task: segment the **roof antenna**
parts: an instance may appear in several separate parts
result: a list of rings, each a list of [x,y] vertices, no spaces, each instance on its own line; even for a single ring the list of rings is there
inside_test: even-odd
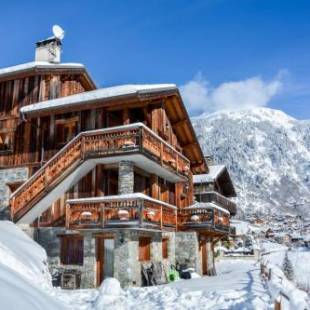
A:
[[[53,24],[52,30],[55,38],[60,39],[58,40],[63,40],[64,36],[65,36],[65,32],[59,25],[55,24],[54,26]]]

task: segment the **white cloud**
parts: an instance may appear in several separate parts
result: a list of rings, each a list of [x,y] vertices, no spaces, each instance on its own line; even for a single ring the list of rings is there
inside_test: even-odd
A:
[[[243,109],[253,107],[266,106],[273,97],[280,92],[283,85],[283,75],[286,73],[282,71],[272,80],[267,82],[258,76],[239,81],[225,82],[214,88],[210,86],[209,82],[199,73],[195,78],[180,87],[181,94],[184,101],[191,114],[196,115],[205,112],[209,113],[221,110]]]

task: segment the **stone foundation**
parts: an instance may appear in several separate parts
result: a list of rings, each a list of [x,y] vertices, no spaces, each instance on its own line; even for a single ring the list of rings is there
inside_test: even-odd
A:
[[[168,232],[150,231],[135,229],[124,229],[118,230],[101,231],[101,233],[108,233],[114,240],[113,277],[117,278],[120,282],[122,287],[138,286],[142,285],[141,263],[139,260],[139,237],[149,237],[151,240],[150,248],[151,258],[150,262],[162,262],[167,271],[171,265],[175,265],[176,250],[175,239],[176,241],[175,232]],[[45,249],[47,253],[50,270],[55,280],[63,272],[67,270],[73,270],[81,273],[81,288],[92,288],[97,286],[96,279],[96,234],[91,231],[79,231],[79,235],[83,235],[84,241],[84,257],[82,266],[76,265],[62,265],[60,260],[61,242],[60,236],[68,233],[65,228],[56,227],[52,228],[32,228],[27,225],[20,225],[20,228],[24,230],[27,234],[41,245]],[[162,259],[162,238],[168,237],[168,259]],[[60,285],[59,280],[53,283]],[[183,251],[187,251],[187,247],[183,247]]]
[[[29,172],[28,168],[24,167],[20,167],[16,168],[4,169],[0,170],[0,220],[3,220],[10,219],[10,213],[8,209],[9,204],[9,200],[11,193],[9,186],[6,184],[22,183],[28,179]]]

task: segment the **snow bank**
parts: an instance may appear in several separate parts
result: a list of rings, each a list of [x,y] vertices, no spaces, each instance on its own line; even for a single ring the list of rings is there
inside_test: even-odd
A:
[[[268,282],[269,289],[272,296],[274,300],[279,300],[279,297],[282,296],[283,301],[290,305],[290,309],[300,310],[309,309],[310,305],[309,302],[309,298],[307,294],[303,291],[299,290],[292,282],[287,279],[281,269],[277,266],[269,262],[266,258],[263,262],[264,266],[269,270],[271,270],[271,276]]]
[[[10,309],[14,308],[15,310],[42,309],[50,310],[55,309],[66,309],[54,300],[47,291],[52,290],[51,280],[46,261],[46,254],[44,250],[15,225],[11,222],[5,221],[0,221],[0,291],[1,309]]]

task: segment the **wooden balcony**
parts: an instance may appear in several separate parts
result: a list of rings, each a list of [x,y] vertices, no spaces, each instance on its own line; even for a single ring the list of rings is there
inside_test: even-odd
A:
[[[76,171],[82,163],[90,160],[94,160],[94,165],[98,162],[107,160],[111,163],[121,159],[136,159],[143,169],[143,164],[147,165],[148,169],[152,168],[157,173],[165,173],[167,177],[175,177],[177,179],[187,178],[190,168],[190,164],[189,160],[142,123],[138,123],[129,125],[97,130],[83,132],[78,135],[56,154],[27,181],[12,194],[11,199],[11,209],[12,219],[16,222],[20,220],[25,214],[45,196],[49,193],[74,171],[78,174]],[[45,203],[44,207],[40,207],[40,214],[49,205]],[[34,221],[33,216],[29,216],[28,222]]]
[[[67,200],[66,213],[66,229],[91,229],[114,228],[140,228],[173,231],[176,229],[177,212],[176,207],[158,200],[153,199],[143,194],[135,193],[135,194],[112,196],[108,196],[80,199],[75,199]]]
[[[204,191],[203,188],[199,188],[195,187],[194,191],[196,198],[198,201],[208,203],[208,202],[217,204],[219,206],[228,210],[229,211],[231,216],[237,215],[236,214],[237,208],[236,203],[235,203],[228,198],[215,191]]]
[[[178,210],[178,229],[183,230],[196,230],[205,231],[217,235],[230,234],[230,219],[229,212],[225,212],[211,206],[206,206],[204,207],[190,207]]]

